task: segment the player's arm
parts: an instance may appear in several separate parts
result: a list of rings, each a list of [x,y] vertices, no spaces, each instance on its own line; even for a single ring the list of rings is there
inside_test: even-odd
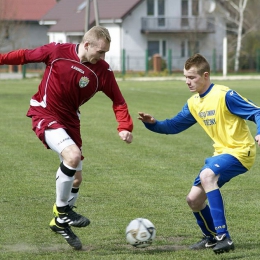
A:
[[[133,138],[132,134],[133,126],[133,122],[128,110],[127,104],[125,103],[121,105],[117,105],[115,104],[113,105],[113,109],[118,125],[117,129],[119,133],[120,138],[127,143],[131,143]]]
[[[0,54],[0,65],[21,65],[26,63],[25,60],[25,49],[22,49],[18,50],[12,51],[8,53]]]
[[[257,127],[257,133],[255,139],[260,147],[260,107],[255,105],[254,103],[243,97],[236,92],[232,90],[229,90],[226,95],[225,101],[227,106],[227,107],[231,113],[236,115],[246,120],[252,121],[252,122],[256,123]]]
[[[132,134],[133,128],[133,122],[131,117],[129,113],[128,107],[116,81],[113,73],[111,70],[107,70],[103,75],[104,76],[100,79],[103,87],[102,86],[102,91],[111,99],[113,103],[112,108],[119,126],[117,128],[119,135],[120,138],[127,143],[131,143],[133,138]]]
[[[50,57],[54,51],[56,44],[54,43],[50,43],[52,44],[47,44],[34,49],[21,49],[12,51],[8,53],[0,54],[0,65],[22,65],[28,63],[32,63],[43,62],[47,63]]]
[[[196,123],[195,119],[190,112],[187,103],[186,103],[183,108],[177,115],[170,119],[166,119],[162,121],[156,120],[155,118],[148,114],[139,111],[139,115],[138,119],[142,121],[144,123],[145,127],[151,131],[162,134],[176,134],[181,132],[187,129]]]

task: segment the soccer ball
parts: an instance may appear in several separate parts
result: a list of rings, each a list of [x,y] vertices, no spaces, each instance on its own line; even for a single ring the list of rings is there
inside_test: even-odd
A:
[[[155,227],[152,222],[147,219],[143,218],[136,218],[130,222],[126,229],[126,239],[128,243],[135,247],[139,248],[143,248],[147,247],[152,244],[153,240],[154,240],[156,235],[156,231]]]

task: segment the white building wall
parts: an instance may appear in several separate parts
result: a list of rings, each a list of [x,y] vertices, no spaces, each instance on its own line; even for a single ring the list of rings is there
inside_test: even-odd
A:
[[[131,70],[144,71],[146,66],[145,62],[145,58],[147,47],[147,41],[166,41],[166,56],[162,58],[168,63],[168,54],[169,48],[172,52],[172,70],[182,70],[184,63],[189,56],[188,49],[188,43],[190,34],[185,32],[181,33],[150,33],[146,35],[141,33],[141,18],[147,16],[146,1],[144,1],[130,15],[124,19],[122,26],[122,46],[126,51],[126,69]],[[215,33],[203,33],[197,34],[197,41],[199,41],[199,45],[200,53],[208,59],[213,62],[213,50],[216,50],[216,59],[221,59],[222,51],[223,50],[222,46],[223,38],[225,35],[225,22],[216,11],[214,14],[205,13],[203,0],[200,1],[200,16],[203,15],[205,19],[211,14],[215,19]],[[165,18],[173,18],[178,30],[180,29],[181,15],[181,1],[174,0],[165,0]],[[181,57],[181,44],[184,40],[185,44],[185,56]],[[192,17],[191,10],[191,0],[189,2],[189,17]],[[221,69],[221,63],[217,60],[217,69]],[[162,44],[160,44],[160,54],[162,54]]]
[[[14,23],[10,22],[9,25],[9,38],[7,39],[4,38],[5,33],[5,29],[4,27],[0,29],[0,39],[1,43],[0,50],[2,52],[8,52],[15,49],[20,49],[22,48],[31,49],[42,45],[48,43],[48,38],[47,33],[48,27],[39,25],[35,22],[29,23]],[[37,37],[34,36],[37,35]]]
[[[48,33],[49,38],[49,42],[65,43],[67,42],[67,38],[65,33],[54,32],[52,33]]]
[[[109,23],[111,24],[100,24],[103,26],[107,28],[109,32],[111,39],[110,50],[106,53],[105,60],[109,63],[112,70],[117,71],[121,70],[121,48],[122,50],[121,43],[121,24],[115,24]]]
[[[215,33],[196,33],[191,34],[187,32],[181,32],[181,0],[165,0],[165,17],[168,18],[174,19],[174,22],[171,21],[172,26],[177,26],[176,29],[180,33],[155,33],[143,34],[141,31],[141,18],[147,16],[147,5],[146,1],[141,2],[120,24],[119,20],[114,23],[100,20],[100,24],[109,30],[111,37],[110,51],[106,55],[106,60],[114,71],[122,71],[122,50],[125,50],[125,70],[142,71],[146,71],[146,51],[148,47],[148,41],[160,41],[160,53],[162,56],[162,42],[166,41],[166,56],[163,57],[167,64],[169,60],[168,54],[170,49],[172,53],[171,65],[172,63],[172,70],[182,70],[184,63],[189,56],[188,49],[188,44],[194,37],[196,41],[199,41],[199,52],[206,57],[213,66],[213,51],[215,51],[217,59],[221,59],[223,50],[223,39],[225,35],[225,22],[218,13],[208,14],[204,9],[203,0],[200,1],[200,17],[205,18],[210,15],[215,18]],[[66,42],[69,40],[64,33],[49,33],[49,42]],[[181,47],[184,41],[185,45],[185,55],[181,56]],[[189,17],[191,17],[191,6],[192,0],[189,0]],[[221,62],[217,61],[216,62],[217,69],[221,69]]]
[[[129,15],[124,19],[122,26],[122,48],[125,49],[126,55],[126,70],[130,70],[143,71],[145,70],[145,60],[147,45],[147,40],[145,35],[141,33],[141,18],[146,15],[146,2],[144,1]]]

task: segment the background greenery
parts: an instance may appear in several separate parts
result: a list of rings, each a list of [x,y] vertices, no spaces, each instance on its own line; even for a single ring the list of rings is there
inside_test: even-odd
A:
[[[222,188],[229,228],[236,247],[236,251],[218,256],[210,250],[202,251],[189,251],[188,246],[200,239],[201,235],[194,218],[186,203],[185,198],[193,182],[206,157],[211,156],[213,152],[212,143],[200,127],[196,125],[181,134],[168,136],[153,133],[145,129],[142,123],[137,120],[137,111],[147,112],[159,119],[170,118],[178,112],[191,94],[183,81],[147,82],[139,82],[123,81],[119,83],[134,121],[134,142],[128,145],[121,141],[116,130],[117,125],[111,107],[112,103],[104,94],[99,93],[81,108],[84,163],[84,179],[77,204],[77,211],[90,218],[92,222],[89,227],[74,230],[81,240],[84,246],[82,251],[73,251],[62,237],[51,232],[48,225],[52,217],[52,206],[55,199],[55,174],[59,163],[58,156],[53,152],[44,148],[31,129],[31,120],[25,116],[31,96],[36,92],[39,83],[38,79],[18,81],[9,80],[0,82],[0,155],[1,206],[0,223],[0,259],[128,259],[259,259],[260,253],[259,217],[260,213],[259,201],[260,197],[259,192],[260,177],[259,170],[259,148],[255,166],[243,176],[238,177]],[[145,217],[153,222],[157,230],[157,236],[152,246],[145,249],[135,249],[125,242],[125,228],[130,221],[138,217]],[[260,105],[259,81],[238,81],[216,82],[228,85],[256,103]],[[255,125],[249,121],[253,136],[256,132]]]

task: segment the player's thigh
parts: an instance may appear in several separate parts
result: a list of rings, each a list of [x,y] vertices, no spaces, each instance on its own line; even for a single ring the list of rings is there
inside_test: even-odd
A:
[[[60,128],[56,129],[51,129],[45,130],[45,140],[48,145],[50,148],[51,149],[59,154],[61,154],[63,150],[67,147],[71,145],[75,145],[75,143],[67,133],[64,129]]]
[[[67,133],[64,129],[60,128],[56,129],[49,129],[45,131],[45,140],[49,147],[54,151],[58,153],[61,162],[62,161],[63,161],[65,156],[67,158],[71,156],[70,154],[77,154],[79,158],[81,156],[81,152],[77,145],[75,143]],[[82,170],[82,161],[83,160],[79,159],[80,160],[76,168],[77,172]]]
[[[241,163],[238,159],[233,156],[229,154],[220,154],[222,155],[215,156],[208,158],[205,160],[205,164],[202,169],[203,170],[207,168],[211,169],[214,173],[215,175],[219,175],[218,182],[218,186],[221,187],[226,183],[230,181],[233,178],[237,176],[246,172],[247,170]]]

